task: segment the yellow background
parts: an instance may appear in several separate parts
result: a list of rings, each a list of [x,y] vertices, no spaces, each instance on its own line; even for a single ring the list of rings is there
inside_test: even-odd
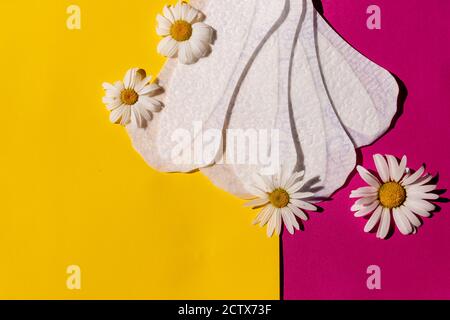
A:
[[[278,238],[266,239],[265,230],[250,225],[256,213],[242,207],[242,201],[217,189],[202,174],[182,175],[161,174],[148,167],[131,146],[124,128],[109,123],[108,113],[101,102],[103,81],[120,80],[129,67],[142,67],[152,74],[158,73],[164,61],[156,52],[155,16],[167,1],[157,0],[134,0],[122,1],[100,0],[0,1],[1,77],[0,96],[2,115],[0,130],[1,153],[0,162],[0,298],[111,299],[207,299],[212,298],[235,299],[243,298],[274,299],[279,298],[279,273]],[[68,290],[66,286],[66,267],[73,264],[81,267],[81,290]],[[81,7],[81,30],[68,30],[66,9],[71,3]]]

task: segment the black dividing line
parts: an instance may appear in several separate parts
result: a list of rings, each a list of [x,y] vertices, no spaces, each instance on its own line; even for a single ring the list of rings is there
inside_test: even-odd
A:
[[[280,299],[280,300],[284,300],[284,267],[283,248],[283,244],[282,235],[280,235],[279,240],[279,258],[280,264],[279,271],[280,291],[279,295]]]

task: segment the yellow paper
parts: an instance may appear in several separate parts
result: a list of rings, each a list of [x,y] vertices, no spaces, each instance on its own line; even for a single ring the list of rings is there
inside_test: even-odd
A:
[[[0,1],[1,73],[0,99],[2,106],[0,176],[0,298],[31,299],[277,299],[279,295],[279,238],[266,239],[265,230],[250,225],[256,213],[242,207],[242,201],[217,189],[199,173],[187,175],[159,173],[147,166],[133,149],[124,128],[109,123],[108,112],[101,102],[103,94],[102,82],[120,80],[129,67],[142,67],[152,74],[158,73],[165,59],[156,53],[158,38],[155,31],[155,17],[167,1],[151,0],[110,1],[106,0],[27,0],[29,1]],[[71,287],[72,275],[82,289]]]

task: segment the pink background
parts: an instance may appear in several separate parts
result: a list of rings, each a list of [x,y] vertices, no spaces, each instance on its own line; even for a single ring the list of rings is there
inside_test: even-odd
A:
[[[403,237],[397,229],[393,236],[385,241],[377,239],[374,234],[367,234],[362,231],[366,220],[354,217],[350,211],[352,202],[348,197],[350,191],[365,184],[358,176],[352,175],[347,186],[336,193],[331,201],[321,204],[325,212],[310,214],[311,219],[305,223],[305,231],[292,236],[285,232],[283,236],[284,282],[284,299],[450,299],[450,216],[448,203],[437,203],[440,208],[431,218],[425,220],[417,235]],[[450,176],[449,162],[450,154],[448,142],[450,137],[450,28],[448,20],[450,13],[450,0],[322,0],[325,16],[335,29],[358,50],[399,77],[406,86],[408,94],[403,110],[393,129],[373,145],[362,149],[360,163],[369,168],[374,169],[372,157],[374,153],[392,154],[398,157],[407,154],[409,167],[415,169],[425,162],[428,172],[439,175],[438,189],[448,189]],[[382,30],[368,30],[366,26],[367,7],[374,4],[381,8]],[[369,290],[366,285],[368,265],[380,265],[382,290]],[[441,196],[449,197],[447,192]]]

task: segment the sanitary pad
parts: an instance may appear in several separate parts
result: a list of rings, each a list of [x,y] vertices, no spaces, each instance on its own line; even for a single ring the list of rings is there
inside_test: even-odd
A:
[[[355,50],[338,35],[315,10],[310,0],[277,0],[266,2],[256,0],[240,1],[236,0],[190,2],[207,16],[206,22],[216,30],[217,37],[210,56],[193,65],[182,65],[170,59],[159,77],[166,94],[162,97],[166,108],[144,129],[128,126],[135,147],[151,166],[159,170],[188,172],[199,168],[219,187],[240,197],[252,197],[247,188],[255,173],[268,173],[272,170],[305,170],[306,188],[325,198],[341,187],[356,164],[355,148],[369,144],[386,132],[397,109],[398,86],[393,76]],[[251,139],[252,134],[254,139],[243,149],[235,142],[243,137]],[[219,138],[207,135],[219,131]]]
[[[298,154],[298,169],[305,169],[305,179],[309,181],[307,188],[313,189],[320,196],[328,196],[342,185],[355,165],[355,153],[350,138],[356,147],[370,144],[387,130],[397,109],[398,86],[393,76],[363,56],[344,41],[333,30],[313,8],[311,3],[307,1],[307,10],[301,23],[299,44],[295,50],[290,94],[295,125],[289,127],[297,132],[297,140],[300,146]],[[252,181],[249,174],[242,173],[246,170],[234,165],[217,166],[201,169],[218,186],[238,196],[246,198],[251,196],[244,187]],[[253,85],[244,85],[241,94],[247,96]],[[253,110],[244,118],[249,119],[252,113],[257,114],[258,110]],[[281,152],[283,159],[282,165],[286,165],[285,153]],[[237,123],[236,127],[244,127],[244,123]],[[293,154],[295,150],[291,147],[289,154]]]
[[[160,75],[160,83],[165,90],[164,101],[165,108],[154,120],[149,127],[143,130],[130,126],[129,131],[135,147],[150,165],[160,171],[179,172],[188,172],[213,163],[223,148],[220,140],[208,144],[210,151],[206,150],[205,132],[222,131],[228,110],[237,89],[244,78],[247,70],[270,35],[283,21],[288,12],[285,0],[265,2],[257,0],[238,1],[234,0],[223,0],[213,1],[190,2],[193,6],[199,8],[206,17],[205,22],[216,30],[216,38],[211,55],[192,65],[182,65],[173,60],[169,60]]]

